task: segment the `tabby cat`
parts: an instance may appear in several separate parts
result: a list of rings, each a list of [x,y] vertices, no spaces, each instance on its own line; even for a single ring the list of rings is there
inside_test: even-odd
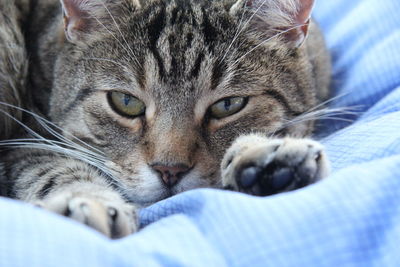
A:
[[[26,201],[82,222],[113,238],[122,237],[137,230],[136,212],[138,208],[190,189],[205,187],[222,188],[263,196],[300,188],[328,175],[328,162],[322,146],[318,142],[305,138],[312,133],[314,122],[305,116],[328,96],[330,61],[319,29],[310,17],[314,0],[60,0],[0,0],[0,46],[8,47],[0,53],[0,89],[2,138],[7,140],[1,142],[2,181],[0,185],[4,195]]]

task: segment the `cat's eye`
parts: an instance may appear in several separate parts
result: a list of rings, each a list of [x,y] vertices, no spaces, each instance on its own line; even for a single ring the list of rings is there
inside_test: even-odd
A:
[[[135,97],[128,94],[123,93],[115,91],[113,91],[108,93],[108,100],[112,108],[119,114],[123,116],[132,117],[143,115],[145,111],[145,105],[142,101]]]
[[[243,97],[231,97],[229,98],[225,98],[217,102],[210,107],[210,115],[215,118],[219,119],[227,117],[232,115],[240,111],[247,103],[247,98]]]

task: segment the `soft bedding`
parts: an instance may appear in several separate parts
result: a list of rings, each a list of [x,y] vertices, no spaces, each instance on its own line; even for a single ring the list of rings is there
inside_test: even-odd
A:
[[[0,266],[214,266],[400,266],[400,63],[400,0],[347,0],[321,1],[316,4],[315,17],[320,23],[326,35],[328,45],[333,55],[335,99],[329,103],[330,107],[350,107],[359,113],[322,122],[319,133],[332,161],[333,174],[324,181],[297,191],[264,198],[249,196],[237,193],[206,189],[190,191],[163,201],[143,210],[140,218],[143,229],[138,233],[120,240],[109,240],[86,226],[20,202],[0,198]]]

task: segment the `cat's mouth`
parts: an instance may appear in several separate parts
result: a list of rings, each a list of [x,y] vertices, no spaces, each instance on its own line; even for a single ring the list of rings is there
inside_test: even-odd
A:
[[[161,181],[160,178],[152,173],[151,174],[145,169],[142,170],[137,177],[136,184],[126,185],[120,189],[128,201],[140,206],[145,207],[153,204],[157,202],[189,190],[197,188],[213,187],[217,187],[217,185],[212,184],[210,178],[199,173],[201,172],[193,171],[173,185],[169,185]]]

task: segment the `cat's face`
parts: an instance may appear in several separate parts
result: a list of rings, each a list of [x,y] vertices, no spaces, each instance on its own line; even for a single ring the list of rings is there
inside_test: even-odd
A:
[[[299,48],[283,35],[267,40],[274,29],[266,24],[260,26],[261,20],[249,22],[253,12],[243,12],[245,3],[224,1],[192,1],[188,0],[135,2],[128,0],[107,5],[108,11],[94,5],[77,15],[84,17],[75,28],[67,28],[76,17],[74,9],[67,5],[80,1],[65,0],[64,4],[67,36],[70,42],[66,41],[57,61],[50,114],[64,129],[100,149],[109,160],[104,164],[113,171],[126,195],[137,203],[148,204],[186,190],[201,187],[218,187],[220,183],[219,165],[224,152],[238,135],[255,131],[270,134],[279,129],[288,120],[310,108],[315,102],[315,82],[304,46]],[[301,136],[310,132],[310,126],[296,127],[296,133]],[[86,13],[94,10],[97,17],[89,19]],[[77,28],[86,22],[85,30]]]

